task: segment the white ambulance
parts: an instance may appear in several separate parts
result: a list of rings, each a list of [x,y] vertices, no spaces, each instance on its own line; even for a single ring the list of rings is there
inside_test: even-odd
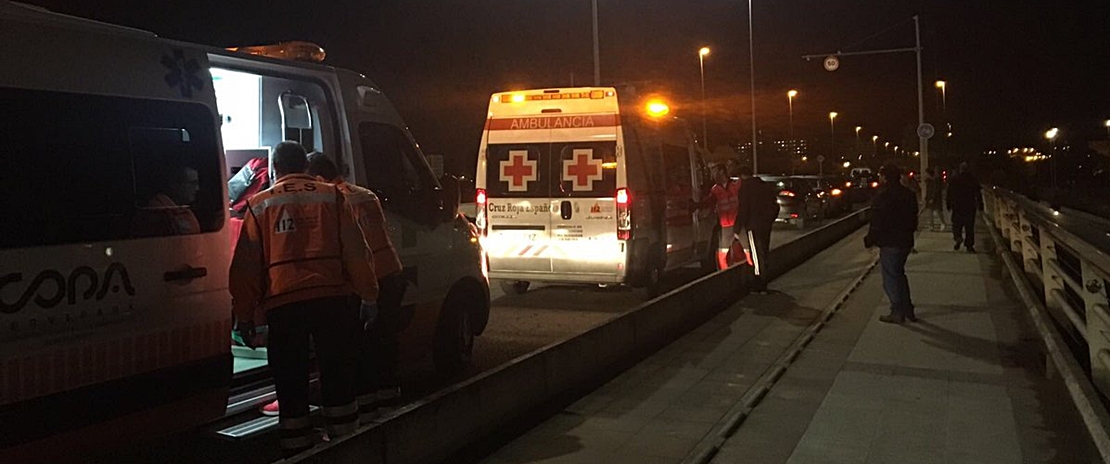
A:
[[[476,228],[456,212],[458,200],[442,188],[399,115],[377,85],[360,74],[319,64],[324,50],[304,42],[234,51],[162,39],[151,33],[52,13],[36,7],[0,1],[0,209],[5,217],[0,232],[0,425],[0,463],[57,462],[88,459],[92,454],[242,412],[274,399],[264,351],[232,346],[228,270],[231,253],[228,175],[285,139],[334,157],[349,181],[377,190],[384,203],[391,235],[412,284],[405,299],[407,325],[401,343],[414,356],[430,352],[446,371],[458,370],[469,358],[474,338],[488,321],[488,281],[484,272]]]
[[[712,267],[716,223],[707,211],[698,212],[690,208],[690,200],[698,200],[711,186],[699,147],[687,125],[669,113],[669,108],[660,98],[637,98],[632,89],[583,87],[501,92],[492,96],[479,151],[476,176],[477,218],[491,278],[500,279],[506,292],[524,293],[533,281],[594,284],[625,284],[646,288],[649,295],[657,293],[662,273],[697,261]]]

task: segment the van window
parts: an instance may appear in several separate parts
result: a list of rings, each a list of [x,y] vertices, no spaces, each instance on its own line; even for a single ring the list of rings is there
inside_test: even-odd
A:
[[[0,88],[0,107],[11,116],[0,129],[0,183],[3,187],[0,204],[5,226],[0,229],[0,249],[200,233],[220,230],[225,213],[219,149],[212,112],[202,104],[19,89]]]
[[[507,198],[520,198],[579,197],[583,198],[610,197],[615,196],[617,167],[615,142],[561,142],[554,143],[492,144],[487,146],[487,191],[491,196]]]
[[[386,199],[403,197],[421,193],[432,185],[429,179],[430,175],[428,168],[405,133],[395,126],[380,123],[364,122],[359,125],[359,134],[369,187],[380,194]]]

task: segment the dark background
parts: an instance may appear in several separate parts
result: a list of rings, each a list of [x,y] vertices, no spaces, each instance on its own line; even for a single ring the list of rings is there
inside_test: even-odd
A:
[[[913,46],[912,14],[921,14],[927,120],[940,128],[944,120],[934,79],[947,80],[947,117],[955,128],[950,151],[968,157],[986,150],[1022,146],[1048,147],[1041,134],[1050,126],[1061,127],[1060,143],[1080,144],[1107,137],[1103,123],[1110,115],[1110,2],[1067,3],[1042,1],[755,0],[754,11],[757,117],[764,140],[785,138],[788,131],[787,89],[798,88],[794,114],[796,137],[811,139],[811,152],[828,145],[828,111],[837,110],[836,139],[854,144],[854,126],[862,124],[864,144],[873,134],[912,150],[918,145],[912,131],[917,122],[914,54],[908,53],[842,59],[838,72],[824,72],[820,60],[803,61],[802,54]],[[427,152],[445,154],[451,171],[472,171],[489,94],[503,90],[570,85],[572,72],[576,84],[593,84],[590,0],[341,0],[302,2],[158,2],[29,0],[55,11],[148,30],[164,37],[217,46],[256,45],[288,40],[309,40],[326,48],[329,64],[361,71],[384,87]],[[699,123],[698,47],[708,44],[714,51],[705,61],[712,145],[750,141],[747,2],[732,0],[600,0],[602,84],[637,82],[641,87],[671,95],[676,113]]]

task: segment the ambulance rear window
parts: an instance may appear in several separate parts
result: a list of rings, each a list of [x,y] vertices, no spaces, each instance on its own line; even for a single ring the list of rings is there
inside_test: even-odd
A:
[[[487,147],[487,193],[493,197],[513,197],[520,198],[611,197],[615,196],[617,167],[615,142],[561,142],[556,143],[506,144],[492,144]]]
[[[199,233],[221,229],[226,207],[214,115],[206,106],[194,103],[87,95],[22,89],[0,88],[0,108],[11,116],[0,127],[0,164],[0,209],[5,225],[0,231],[0,249]]]

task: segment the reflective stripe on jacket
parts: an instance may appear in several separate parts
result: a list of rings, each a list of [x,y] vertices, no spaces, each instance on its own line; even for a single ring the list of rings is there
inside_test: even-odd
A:
[[[359,186],[340,181],[335,186],[343,193],[348,203],[354,211],[364,238],[372,253],[375,273],[379,279],[402,271],[402,264],[386,230],[385,215],[378,197],[371,191]]]
[[[230,271],[229,289],[232,295],[234,313],[239,320],[260,323],[255,316],[276,307],[305,300],[356,293],[364,300],[373,301],[377,298],[377,282],[369,249],[357,224],[353,211],[338,188],[301,174],[283,176],[272,188],[259,193],[250,199]]]

